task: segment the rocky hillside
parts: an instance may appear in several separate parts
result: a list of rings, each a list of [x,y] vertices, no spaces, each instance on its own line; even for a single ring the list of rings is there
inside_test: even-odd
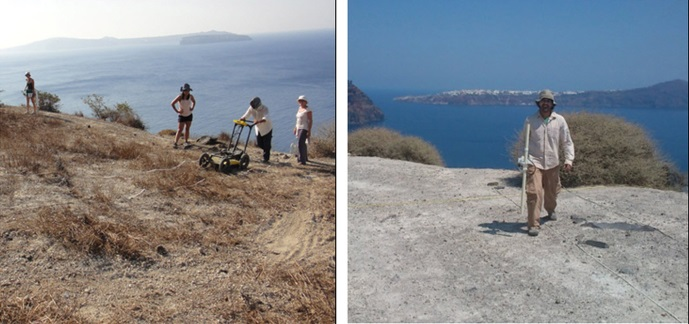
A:
[[[327,323],[335,320],[335,171],[334,160],[316,159],[305,166],[298,165],[294,156],[275,152],[269,164],[258,163],[262,153],[250,146],[249,155],[252,160],[247,170],[230,175],[199,167],[198,160],[202,152],[212,151],[214,147],[195,144],[188,149],[172,149],[173,137],[152,134],[118,124],[70,115],[49,113],[25,114],[24,108],[0,107],[0,323],[50,322],[55,323]]]
[[[375,106],[370,98],[350,81],[349,80],[348,89],[348,125],[361,125],[384,120],[384,113],[377,107]]]
[[[673,322],[686,323],[689,315],[687,260],[688,225],[687,216],[687,193],[624,186],[563,188],[558,198],[558,220],[542,217],[540,234],[536,237],[527,235],[526,216],[521,210],[521,174],[514,170],[445,168],[396,160],[354,156],[348,158],[348,317],[349,322],[400,323],[412,322],[435,323],[518,323],[522,322],[575,323],[623,322],[644,323]]]
[[[688,109],[689,85],[686,80],[674,80],[643,88],[624,90],[596,91],[565,91],[555,92],[557,104],[561,106],[599,108],[667,108]],[[420,96],[407,96],[394,98],[398,101],[463,106],[475,106],[488,105],[492,106],[507,105],[533,105],[539,90],[521,91],[495,90],[455,90],[435,94]]]

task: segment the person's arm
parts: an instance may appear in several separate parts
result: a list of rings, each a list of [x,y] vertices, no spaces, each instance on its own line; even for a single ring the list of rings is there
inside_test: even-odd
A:
[[[251,114],[252,110],[252,107],[249,107],[246,112],[241,116],[243,117],[240,117],[240,120],[245,121],[247,117]]]
[[[196,103],[195,99],[193,95],[190,95],[190,99],[192,103],[191,108],[190,106],[190,111],[193,111],[196,105]]]
[[[174,111],[179,114],[181,112],[175,107],[176,103],[180,100],[180,96],[178,95],[171,103],[171,105]]]
[[[573,161],[575,157],[574,149],[574,145],[571,136],[568,125],[564,119],[563,124],[561,128],[561,132],[560,137],[562,143],[561,144],[564,148],[565,160],[564,171],[571,171],[573,166]]]

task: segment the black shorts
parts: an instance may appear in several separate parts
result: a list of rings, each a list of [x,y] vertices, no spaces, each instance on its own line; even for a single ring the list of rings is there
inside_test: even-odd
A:
[[[190,116],[183,116],[179,115],[178,118],[178,122],[192,122],[193,116],[193,114],[188,115]]]

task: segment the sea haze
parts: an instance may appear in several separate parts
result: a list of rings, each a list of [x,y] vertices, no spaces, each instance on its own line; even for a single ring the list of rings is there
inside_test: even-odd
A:
[[[446,165],[453,168],[483,168],[516,169],[508,150],[520,131],[526,116],[536,112],[536,106],[454,106],[412,103],[393,101],[395,97],[414,94],[408,91],[372,90],[363,90],[376,106],[384,112],[386,118],[383,122],[367,126],[380,126],[396,130],[405,135],[417,136],[433,144],[439,151]],[[642,127],[658,145],[663,155],[677,166],[681,172],[686,173],[688,168],[687,149],[688,145],[688,111],[677,109],[641,109],[607,108],[586,110],[590,112],[617,116]],[[570,113],[582,110],[558,106],[555,110],[560,113]],[[350,131],[357,129],[350,126]]]
[[[81,99],[91,94],[102,95],[109,106],[126,101],[140,116],[152,134],[164,129],[177,129],[177,117],[170,104],[185,82],[191,85],[197,104],[191,129],[193,135],[217,135],[222,132],[231,133],[232,119],[237,119],[246,111],[249,101],[258,95],[269,109],[274,124],[273,148],[286,153],[293,138],[292,130],[298,105],[296,100],[299,95],[307,96],[314,115],[314,132],[335,121],[335,31],[330,30],[295,33],[252,35],[252,41],[230,42],[182,46],[177,43],[45,52],[0,52],[0,91],[0,101],[10,105],[24,104],[25,100],[21,93],[25,84],[24,72],[31,71],[39,91],[47,91],[60,97],[60,112],[71,114],[79,111],[88,117],[93,114]]]

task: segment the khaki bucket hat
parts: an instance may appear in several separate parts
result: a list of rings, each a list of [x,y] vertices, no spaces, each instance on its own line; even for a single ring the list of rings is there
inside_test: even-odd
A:
[[[549,99],[553,101],[553,106],[557,105],[556,104],[554,97],[554,95],[552,91],[548,89],[546,89],[539,92],[539,99],[535,101],[537,104],[543,99]]]

